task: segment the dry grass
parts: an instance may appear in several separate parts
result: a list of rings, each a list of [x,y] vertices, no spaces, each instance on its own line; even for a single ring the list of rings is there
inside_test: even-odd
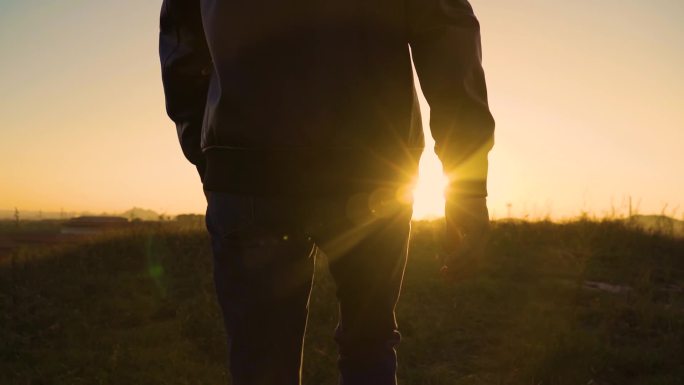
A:
[[[406,385],[507,384],[684,384],[684,239],[636,230],[621,222],[580,220],[562,224],[539,222],[496,223],[485,255],[461,282],[446,284],[440,280],[435,255],[439,222],[415,222],[403,294],[397,312],[404,339],[399,350],[401,383]],[[16,249],[11,262],[0,267],[0,384],[226,384],[224,337],[211,283],[208,239],[201,228],[183,228],[167,224],[140,228],[57,249]],[[305,384],[336,384],[335,349],[331,336],[337,318],[333,284],[326,271],[324,258],[319,260],[305,353]],[[630,288],[616,293],[584,287],[586,280]]]

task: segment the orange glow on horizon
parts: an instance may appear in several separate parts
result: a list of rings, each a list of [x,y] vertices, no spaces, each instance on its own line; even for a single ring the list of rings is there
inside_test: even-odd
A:
[[[491,108],[496,121],[496,144],[489,155],[488,206],[491,217],[571,219],[584,212],[599,216],[625,216],[632,212],[682,217],[684,178],[676,177],[677,164],[683,164],[684,118],[681,107],[684,84],[680,75],[684,50],[673,49],[684,40],[680,19],[684,2],[595,2],[590,13],[582,3],[554,0],[539,2],[493,2],[472,0],[482,28],[483,57]],[[117,214],[138,206],[168,215],[205,212],[206,203],[197,171],[181,154],[175,127],[166,115],[159,70],[158,29],[159,6],[156,2],[110,1],[86,2],[79,6],[49,5],[38,7],[32,2],[10,0],[0,13],[0,50],[13,53],[3,58],[0,85],[5,92],[0,98],[3,129],[0,144],[0,217],[12,217],[15,206],[21,213],[42,212],[44,217],[68,213]],[[418,89],[426,143],[414,189],[414,219],[442,217],[444,207],[442,166],[432,150],[428,104]]]

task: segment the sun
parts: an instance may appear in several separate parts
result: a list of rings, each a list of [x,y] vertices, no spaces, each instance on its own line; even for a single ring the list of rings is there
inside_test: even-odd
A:
[[[444,217],[445,191],[448,185],[448,178],[443,174],[441,163],[433,151],[425,151],[420,159],[418,180],[413,191],[414,202],[413,209],[413,219],[429,219]]]

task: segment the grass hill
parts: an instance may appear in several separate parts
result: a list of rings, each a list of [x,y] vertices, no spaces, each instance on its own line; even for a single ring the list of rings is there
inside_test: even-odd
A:
[[[398,317],[403,336],[399,351],[401,385],[502,384],[683,384],[684,376],[684,239],[636,229],[618,221],[593,222],[584,220],[568,223],[496,222],[484,257],[469,266],[462,280],[448,285],[440,280],[435,255],[440,226],[438,222],[416,222]],[[211,268],[208,239],[202,228],[170,223],[156,223],[118,233],[107,234],[82,243],[54,248],[18,249],[0,265],[0,384],[226,384],[224,337],[210,277]],[[336,384],[335,349],[331,336],[337,318],[333,284],[326,270],[325,259],[319,257],[305,351],[304,384]]]
[[[662,215],[635,215],[625,220],[631,224],[646,231],[652,231],[675,235],[675,236],[684,237],[684,221]]]

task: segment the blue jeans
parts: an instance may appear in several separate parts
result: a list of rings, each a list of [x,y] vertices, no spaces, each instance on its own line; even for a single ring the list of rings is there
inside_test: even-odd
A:
[[[395,348],[400,339],[394,312],[405,268],[412,210],[410,203],[400,203],[393,192],[388,190],[368,194],[307,198],[250,196],[207,191],[208,203],[206,221],[212,244],[216,290],[228,337],[230,371],[234,385],[300,385],[301,379],[302,349],[313,277],[316,252],[320,249],[328,257],[330,271],[336,283],[339,306],[339,320],[335,335],[339,350],[340,383],[346,385],[395,385],[397,364]]]

